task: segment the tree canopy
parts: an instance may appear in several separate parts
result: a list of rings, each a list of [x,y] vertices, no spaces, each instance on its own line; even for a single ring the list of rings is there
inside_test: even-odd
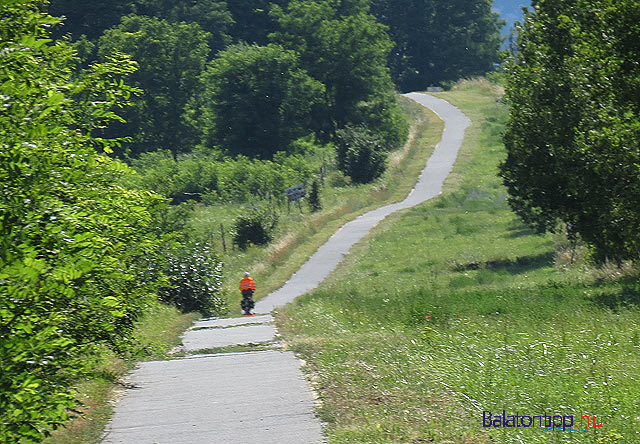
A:
[[[504,23],[497,14],[492,12],[492,0],[443,1],[439,0],[402,0],[398,1],[372,0],[372,11],[380,22],[388,26],[389,34],[395,45],[390,54],[389,63],[393,78],[399,88],[404,91],[424,89],[428,86],[455,81],[461,78],[483,75],[492,71],[498,62],[501,39],[500,31]]]
[[[384,29],[368,11],[367,2],[327,1],[306,1],[292,0],[285,10],[275,7],[272,13],[278,20],[282,30],[272,36],[275,41],[300,54],[300,65],[313,77],[325,85],[324,110],[313,117],[316,129],[320,134],[334,135],[336,130],[358,119],[357,110],[358,103],[378,98],[394,88],[386,64],[386,57],[392,45]]]
[[[195,141],[195,136],[183,120],[184,109],[198,85],[198,78],[204,69],[209,53],[207,42],[209,35],[195,23],[173,23],[153,17],[133,16],[126,16],[118,26],[106,31],[99,41],[98,54],[101,61],[117,53],[126,54],[138,63],[138,70],[130,75],[131,82],[142,90],[143,94],[134,100],[134,106],[123,111],[127,123],[113,124],[107,134],[121,136],[131,136],[133,144],[126,144],[132,154],[164,148],[169,149],[175,154],[190,150]]]
[[[229,154],[242,154],[267,159],[272,158],[276,152],[288,150],[292,141],[310,133],[311,109],[321,100],[324,88],[321,83],[313,79],[298,66],[298,55],[277,45],[262,46],[238,44],[222,52],[211,63],[202,77],[202,92],[194,96],[189,113],[193,126],[201,131],[201,145],[206,148],[217,146]]]
[[[518,52],[508,65],[506,97],[511,109],[504,140],[508,150],[508,157],[501,167],[501,174],[509,190],[511,207],[526,221],[541,231],[554,230],[559,222],[566,224],[571,234],[578,234],[593,247],[598,261],[633,259],[640,257],[640,159],[640,69],[637,62],[640,51],[640,3],[636,0],[543,0],[534,2],[534,8],[525,15],[524,23],[518,31]]]

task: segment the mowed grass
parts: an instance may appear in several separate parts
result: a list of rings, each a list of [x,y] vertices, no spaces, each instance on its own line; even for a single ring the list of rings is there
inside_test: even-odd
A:
[[[596,270],[585,262],[569,263],[570,248],[562,236],[535,235],[511,213],[506,202],[506,193],[495,173],[505,151],[499,140],[507,110],[499,101],[499,90],[484,82],[464,82],[451,92],[438,94],[463,110],[473,121],[454,172],[445,184],[445,193],[437,199],[384,221],[349,255],[340,270],[317,290],[283,309],[278,316],[278,325],[287,343],[307,361],[306,370],[322,402],[319,413],[325,422],[328,443],[560,443],[635,444],[640,442],[640,290],[637,269]],[[579,426],[581,414],[602,417],[602,427],[579,431],[546,430],[542,427],[483,428],[483,411],[501,415],[504,409],[507,415],[571,415]]]

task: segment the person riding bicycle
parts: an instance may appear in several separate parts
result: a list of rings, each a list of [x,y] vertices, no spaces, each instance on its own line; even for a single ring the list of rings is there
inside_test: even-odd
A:
[[[250,276],[249,272],[245,272],[244,277],[240,282],[239,287],[243,297],[241,304],[241,307],[245,315],[251,315],[251,310],[254,308],[255,304],[252,298],[256,287],[254,280]]]

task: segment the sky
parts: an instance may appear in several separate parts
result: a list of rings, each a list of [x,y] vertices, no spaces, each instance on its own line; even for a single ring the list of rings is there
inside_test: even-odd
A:
[[[501,15],[501,17],[507,21],[507,25],[503,29],[503,34],[508,34],[512,26],[515,21],[521,20],[522,16],[522,7],[530,6],[531,2],[524,0],[494,0],[493,10]]]

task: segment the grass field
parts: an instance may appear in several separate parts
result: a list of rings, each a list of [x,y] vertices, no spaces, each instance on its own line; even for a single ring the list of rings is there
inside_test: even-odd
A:
[[[450,92],[438,94],[460,108],[472,121],[459,160],[441,197],[383,221],[347,258],[340,269],[319,289],[283,309],[278,315],[279,328],[289,346],[307,361],[305,368],[322,402],[318,412],[327,425],[328,443],[558,443],[635,444],[640,442],[640,287],[637,267],[595,269],[588,264],[583,246],[574,251],[562,235],[535,235],[512,214],[506,202],[506,193],[495,173],[505,151],[499,139],[507,109],[500,103],[500,90],[484,82],[463,82]],[[582,414],[591,416],[590,427],[547,431],[536,422],[530,427],[520,418],[520,427],[483,427],[483,414],[502,415],[504,409],[507,416],[565,416],[564,426],[580,424]]]

